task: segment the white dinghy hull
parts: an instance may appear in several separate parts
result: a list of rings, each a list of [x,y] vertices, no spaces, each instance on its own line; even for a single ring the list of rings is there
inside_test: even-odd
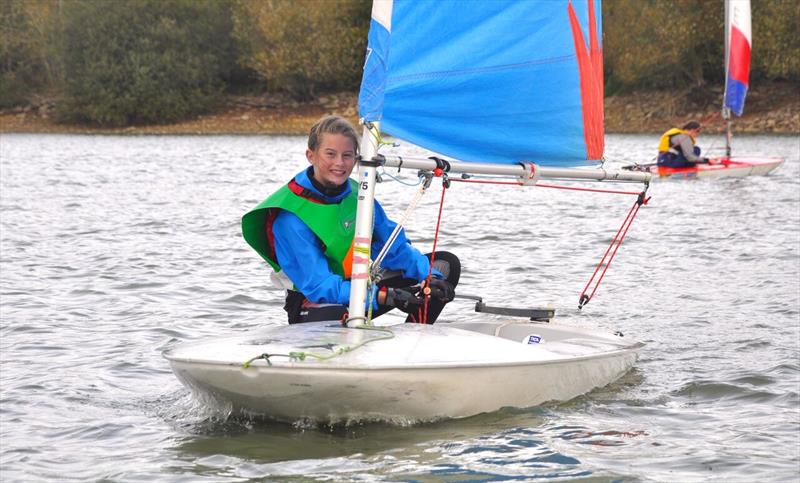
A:
[[[390,327],[392,338],[383,339],[388,333],[369,329],[346,328],[334,323],[312,323],[287,326],[275,326],[255,334],[215,341],[189,344],[166,351],[165,355],[179,379],[202,398],[230,405],[234,412],[260,415],[282,421],[310,420],[324,422],[378,420],[404,423],[470,416],[507,407],[525,408],[549,401],[564,401],[611,383],[627,372],[635,362],[642,344],[620,336],[549,324],[513,323],[472,323],[428,325],[403,324]],[[242,363],[263,353],[286,354],[290,351],[306,351],[321,355],[340,354],[326,360],[307,357],[302,360],[277,355],[253,361],[247,368]]]

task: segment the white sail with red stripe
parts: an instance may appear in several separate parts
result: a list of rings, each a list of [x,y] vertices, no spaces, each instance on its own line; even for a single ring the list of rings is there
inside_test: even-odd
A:
[[[724,107],[739,116],[742,114],[749,83],[750,62],[752,41],[751,30],[751,23],[750,0],[727,0],[726,5],[726,79],[724,102]]]

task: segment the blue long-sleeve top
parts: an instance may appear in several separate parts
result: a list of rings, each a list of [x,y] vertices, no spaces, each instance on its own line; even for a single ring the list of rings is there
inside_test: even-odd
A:
[[[311,302],[349,305],[350,281],[332,272],[329,268],[322,243],[309,227],[291,212],[281,210],[273,222],[274,246],[277,260],[281,268],[299,291]],[[427,278],[430,266],[430,260],[412,246],[402,229],[396,240],[390,248],[381,264],[383,268],[402,271],[404,277],[420,281]],[[397,224],[389,219],[376,199],[374,206],[374,224],[371,254],[373,260],[381,250]],[[309,168],[296,175],[295,182],[331,203],[338,203],[352,192],[349,182],[341,194],[329,196],[319,191],[312,183],[309,177],[313,168]],[[377,294],[373,292],[373,309],[378,309]],[[442,277],[438,270],[433,270],[436,277]]]

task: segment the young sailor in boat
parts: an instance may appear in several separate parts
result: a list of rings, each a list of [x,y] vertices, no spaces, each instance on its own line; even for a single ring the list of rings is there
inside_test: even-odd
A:
[[[691,167],[701,163],[708,163],[709,159],[700,156],[701,149],[696,145],[696,140],[701,130],[701,125],[696,121],[690,121],[681,128],[673,128],[665,132],[660,139],[659,144],[659,151],[657,163],[660,167],[680,168],[687,167]]]
[[[285,306],[290,324],[315,321],[340,320],[346,315],[349,298],[357,197],[357,183],[350,178],[358,153],[358,135],[348,121],[338,116],[325,116],[310,129],[306,157],[310,165],[242,218],[243,238],[273,267],[272,281],[287,290]],[[408,314],[406,321],[433,323],[445,305],[453,299],[460,274],[460,263],[456,256],[447,252],[436,252],[432,271],[429,257],[414,249],[402,230],[383,260],[384,275],[371,295],[373,318],[396,308]],[[396,225],[387,215],[376,199],[374,209],[374,222],[371,252],[373,258],[383,247]],[[427,308],[424,294],[428,295]]]

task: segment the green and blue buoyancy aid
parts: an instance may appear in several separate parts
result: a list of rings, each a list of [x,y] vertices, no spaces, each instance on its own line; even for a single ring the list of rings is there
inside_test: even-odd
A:
[[[338,203],[328,203],[311,191],[292,180],[242,217],[242,233],[248,244],[265,259],[277,273],[281,270],[275,254],[274,239],[272,228],[275,219],[281,209],[295,214],[320,239],[324,246],[324,253],[331,271],[349,280],[351,274],[357,200],[357,181],[349,179],[351,192]]]

